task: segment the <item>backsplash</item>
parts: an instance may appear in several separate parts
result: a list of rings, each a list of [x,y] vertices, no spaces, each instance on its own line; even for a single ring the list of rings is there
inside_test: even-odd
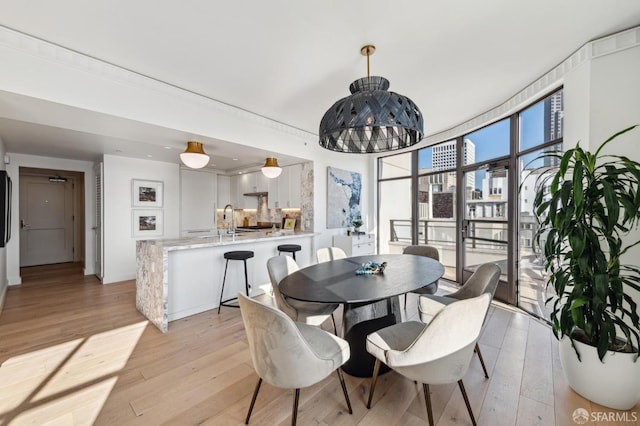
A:
[[[300,209],[272,209],[268,208],[268,196],[257,196],[257,209],[235,209],[234,212],[236,226],[244,226],[244,219],[248,217],[248,222],[247,226],[255,226],[260,222],[265,222],[276,223],[279,228],[282,223],[282,219],[286,217],[296,219],[295,230],[298,231],[302,230],[302,215]],[[231,224],[223,219],[223,210],[218,209],[217,212],[217,222],[219,228],[225,228]]]

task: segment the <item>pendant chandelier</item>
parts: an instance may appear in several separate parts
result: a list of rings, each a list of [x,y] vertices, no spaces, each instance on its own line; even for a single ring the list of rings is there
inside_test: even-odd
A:
[[[329,150],[348,153],[372,153],[390,151],[409,147],[419,142],[423,136],[423,117],[418,107],[407,97],[388,91],[390,81],[380,76],[370,76],[369,58],[375,51],[375,46],[367,45],[361,48],[361,54],[367,56],[367,77],[356,80],[349,87],[351,95],[339,100],[327,110],[321,121],[319,129],[320,145]]]
[[[267,157],[264,165],[261,170],[264,175],[268,178],[276,178],[282,173],[282,169],[279,165],[275,157]]]
[[[187,167],[197,169],[205,167],[208,163],[210,158],[204,151],[202,143],[194,141],[189,141],[186,150],[180,154],[180,159]]]

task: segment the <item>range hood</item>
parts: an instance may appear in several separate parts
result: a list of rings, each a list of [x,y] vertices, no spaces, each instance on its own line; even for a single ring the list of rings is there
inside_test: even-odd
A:
[[[258,197],[263,196],[267,196],[268,194],[268,192],[264,191],[266,192],[255,192],[245,193],[242,195],[247,196],[254,196]]]

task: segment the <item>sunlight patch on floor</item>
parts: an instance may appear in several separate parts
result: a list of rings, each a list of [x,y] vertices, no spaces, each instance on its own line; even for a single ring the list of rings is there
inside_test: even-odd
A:
[[[0,366],[0,424],[13,424],[16,420],[21,424],[91,424],[96,418],[117,380],[117,373],[124,368],[147,325],[147,320],[138,323],[96,334],[86,339],[78,339],[10,358]]]

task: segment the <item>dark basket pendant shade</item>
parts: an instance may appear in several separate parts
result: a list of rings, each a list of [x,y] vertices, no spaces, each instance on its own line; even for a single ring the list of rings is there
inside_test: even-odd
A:
[[[330,107],[321,120],[319,131],[320,145],[324,148],[335,151],[349,153],[372,153],[396,150],[409,147],[419,142],[423,136],[423,118],[419,109],[410,98],[388,91],[390,81],[380,76],[371,76],[358,79],[350,85],[351,95],[340,100]]]

